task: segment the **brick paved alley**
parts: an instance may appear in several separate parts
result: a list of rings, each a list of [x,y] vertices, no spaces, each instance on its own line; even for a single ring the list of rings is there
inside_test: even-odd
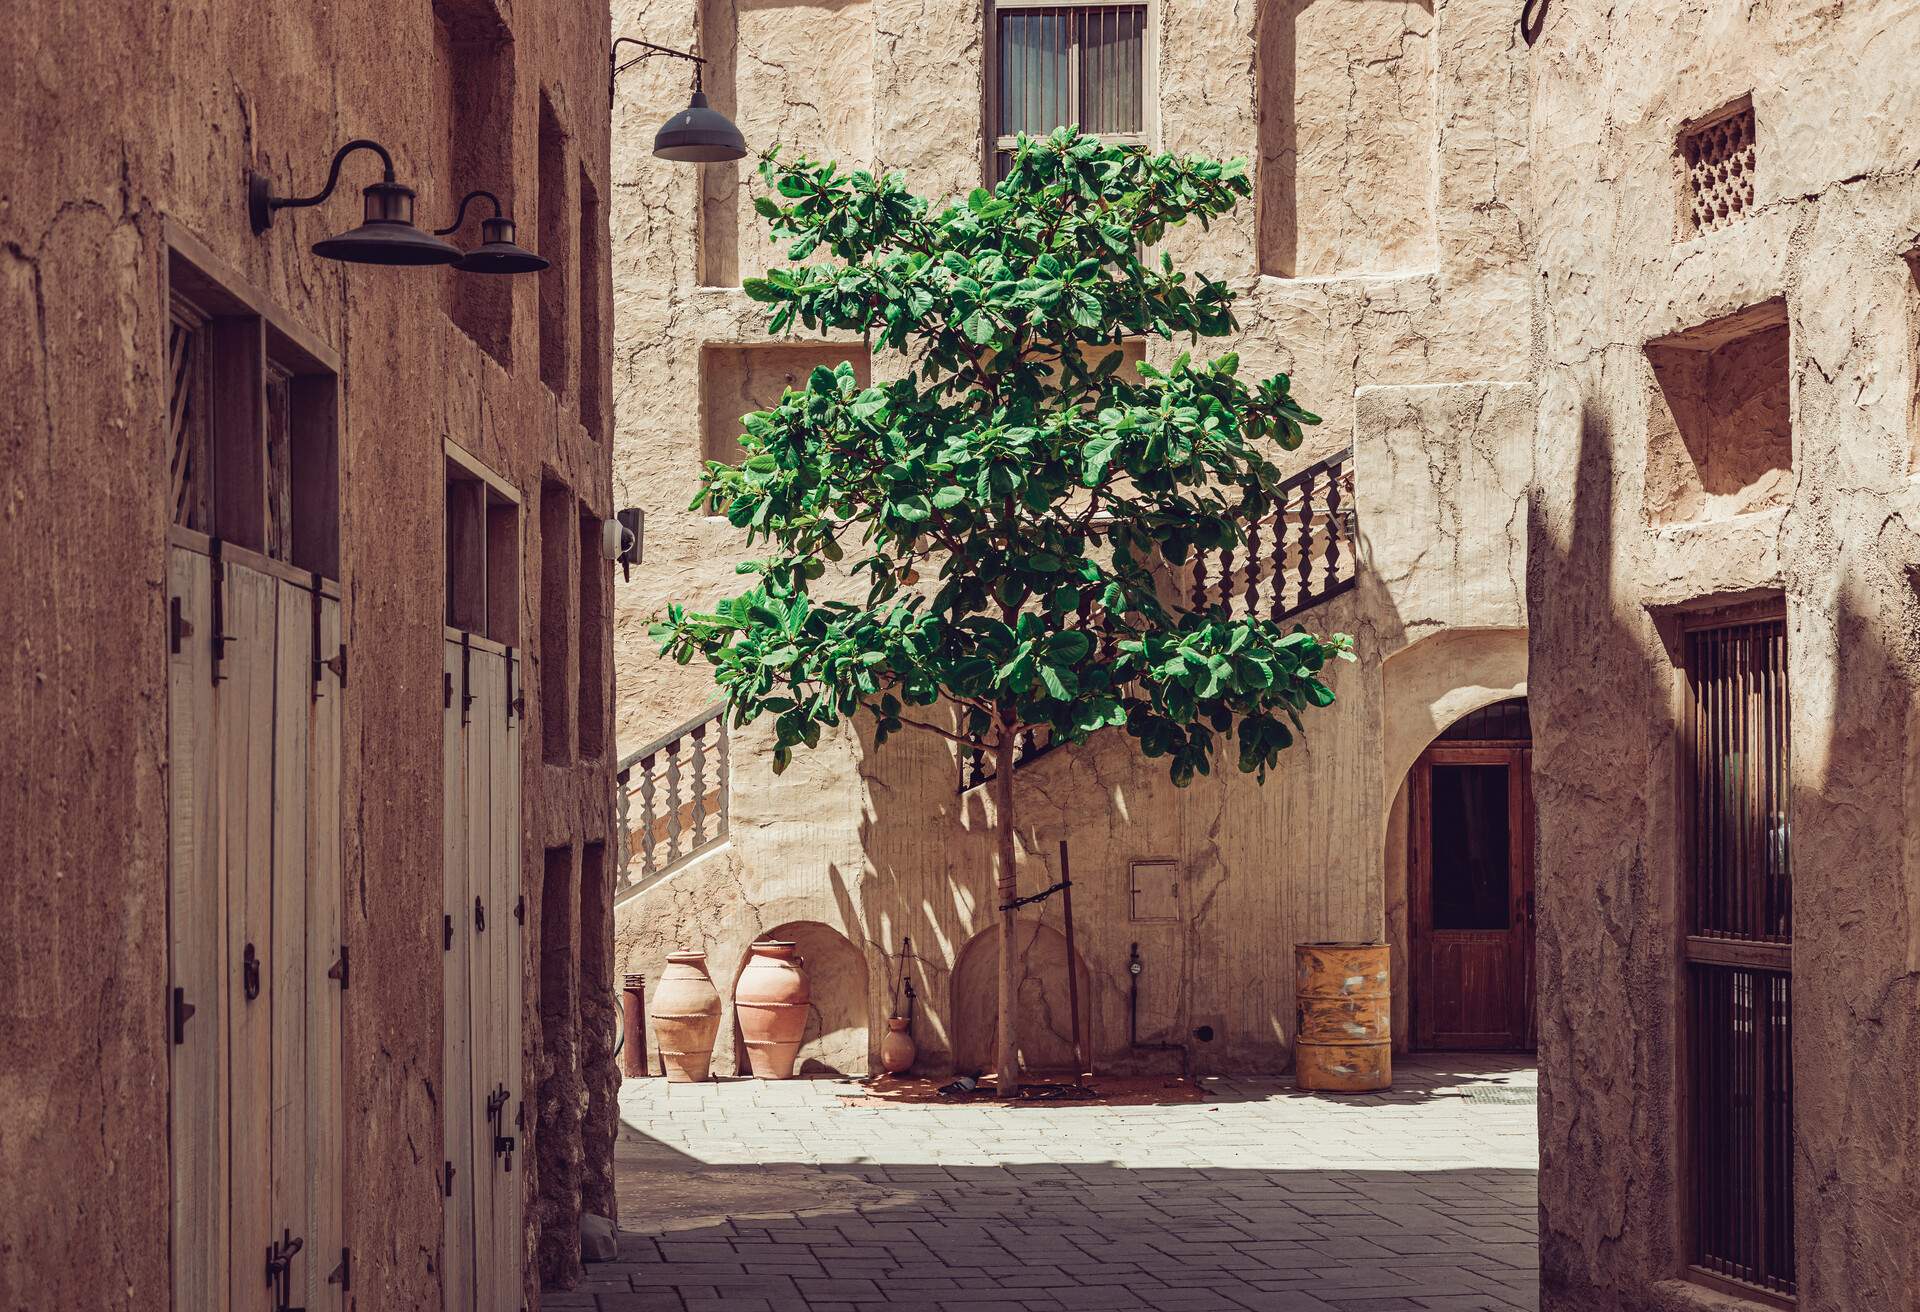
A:
[[[582,1286],[543,1297],[546,1308],[633,1312],[855,1311],[876,1306],[1022,1312],[1058,1309],[1160,1309],[1166,1312],[1387,1312],[1394,1309],[1533,1309],[1536,1305],[1534,1071],[1510,1059],[1442,1057],[1404,1063],[1391,1093],[1346,1098],[1300,1095],[1285,1080],[1207,1080],[1208,1101],[1117,1108],[1067,1105],[848,1107],[839,1098],[859,1087],[830,1080],[669,1085],[659,1079],[627,1083],[622,1092],[620,1260],[590,1267]]]

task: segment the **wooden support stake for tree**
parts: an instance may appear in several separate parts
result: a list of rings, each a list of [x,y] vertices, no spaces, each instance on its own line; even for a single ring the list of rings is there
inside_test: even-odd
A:
[[[1091,1077],[1091,1055],[1085,1044],[1077,980],[1077,962],[1071,894],[1071,883],[1067,840],[1062,838],[1059,845],[1062,894],[1065,931],[1072,1042],[1077,1079]]]
[[[994,798],[996,849],[996,894],[1000,911],[998,942],[998,1004],[996,1058],[996,1093],[1002,1098],[1018,1097],[1020,1079],[1016,1026],[1017,984],[1015,833],[1013,825],[1013,781],[1016,738],[1004,716],[995,754]]]

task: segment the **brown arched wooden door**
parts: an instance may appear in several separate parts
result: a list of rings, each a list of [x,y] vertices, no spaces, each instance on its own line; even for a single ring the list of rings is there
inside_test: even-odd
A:
[[[1531,747],[1525,699],[1510,699],[1465,716],[1425,750],[1410,773],[1409,874],[1414,1042],[1421,1049],[1531,1050],[1535,1045],[1533,803],[1530,780]]]

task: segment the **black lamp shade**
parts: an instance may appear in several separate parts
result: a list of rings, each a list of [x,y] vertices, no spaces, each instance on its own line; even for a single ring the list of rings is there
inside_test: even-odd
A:
[[[470,251],[454,265],[456,269],[466,272],[489,274],[513,274],[538,272],[549,267],[550,261],[515,244],[515,224],[510,218],[494,217],[482,221],[482,244]]]
[[[674,161],[704,163],[734,161],[745,157],[748,152],[744,138],[737,127],[723,115],[711,108],[703,91],[695,90],[689,108],[676,114],[657,131],[653,152],[656,157]]]
[[[413,266],[457,263],[464,255],[457,247],[416,227],[413,222],[414,190],[396,183],[382,182],[364,188],[365,222],[355,229],[315,243],[311,249],[317,256],[344,262],[397,266]]]

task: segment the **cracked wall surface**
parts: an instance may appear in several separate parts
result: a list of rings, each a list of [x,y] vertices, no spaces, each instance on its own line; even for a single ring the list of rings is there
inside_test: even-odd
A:
[[[1,1074],[0,1306],[45,1309],[147,1309],[168,1307],[167,795],[167,240],[172,231],[191,237],[340,357],[342,579],[350,679],[342,720],[344,937],[352,956],[344,1007],[346,1201],[354,1296],[362,1308],[437,1308],[441,1295],[441,1073],[443,438],[455,440],[534,499],[544,467],[599,513],[609,513],[607,451],[577,421],[574,377],[555,396],[535,374],[537,297],[533,280],[510,280],[512,373],[451,320],[453,270],[350,267],[313,257],[310,243],[356,224],[375,161],[357,154],[325,207],[283,213],[264,237],[249,231],[242,180],[248,166],[268,171],[283,194],[318,191],[334,148],[365,135],[392,148],[400,178],[418,189],[421,226],[444,226],[465,190],[487,186],[515,198],[525,241],[534,212],[536,96],[544,85],[567,122],[569,170],[606,183],[606,11],[510,3],[262,5],[111,3],[87,8],[28,0],[9,6],[0,62],[0,428],[0,720],[10,740],[0,814],[8,877],[0,883],[0,1034],[10,1055]],[[529,905],[539,906],[542,847],[609,835],[610,760],[544,767],[537,730],[524,736],[522,856]],[[511,28],[512,79],[492,172],[455,155],[435,52],[498,29],[463,22],[487,12]],[[523,1028],[528,1090],[538,1083],[537,988],[529,975]],[[536,1216],[537,1154],[523,1150],[515,1180]],[[534,632],[540,597],[530,570],[521,589],[521,632]],[[532,679],[527,723],[548,712]]]
[[[1265,788],[1231,769],[1179,791],[1118,736],[1051,754],[1019,772],[1017,808],[1022,892],[1055,882],[1060,838],[1071,842],[1076,942],[1086,973],[1085,1003],[1101,1069],[1178,1067],[1179,1054],[1128,1050],[1128,955],[1141,954],[1142,1040],[1181,1038],[1209,1025],[1212,1041],[1192,1040],[1200,1069],[1281,1071],[1289,1064],[1295,941],[1379,937],[1389,926],[1389,810],[1408,764],[1388,744],[1431,738],[1450,716],[1525,689],[1514,637],[1524,626],[1524,503],[1534,417],[1527,271],[1526,65],[1508,6],[1484,0],[1319,0],[1308,12],[1302,140],[1313,144],[1303,183],[1343,217],[1314,220],[1301,240],[1335,252],[1323,278],[1270,277],[1264,264],[1261,210],[1251,199],[1211,228],[1170,233],[1174,257],[1233,282],[1241,332],[1202,349],[1239,352],[1246,376],[1289,371],[1304,402],[1326,420],[1284,464],[1297,468],[1353,444],[1365,568],[1358,588],[1304,617],[1310,626],[1356,633],[1362,658],[1333,672],[1341,703],[1320,715]],[[717,962],[736,962],[754,936],[786,921],[818,920],[866,955],[869,1042],[877,1046],[904,940],[911,939],[922,1067],[943,1070],[981,1018],[978,989],[954,976],[963,948],[992,922],[990,799],[957,791],[958,763],[940,740],[909,733],[874,751],[863,727],[831,733],[779,778],[771,773],[766,730],[734,731],[729,841],[633,896],[619,908],[614,967],[657,977],[669,949],[705,946]],[[707,672],[659,662],[645,626],[670,600],[706,605],[739,586],[731,565],[747,553],[729,525],[684,510],[698,486],[702,350],[766,341],[762,309],[702,277],[702,196],[729,182],[701,181],[648,156],[659,100],[682,91],[684,72],[655,61],[626,75],[615,111],[616,501],[647,508],[647,562],[616,588],[617,732],[624,752],[641,746],[716,696]],[[805,53],[787,35],[733,57],[760,70],[750,147],[775,144],[760,132],[785,127],[782,146],[905,173],[917,192],[958,199],[982,180],[984,6],[969,0],[867,0],[842,10],[872,27],[866,79],[847,69],[853,40]],[[1157,8],[1159,146],[1262,160],[1274,64],[1256,0],[1167,0]],[[717,0],[630,0],[615,7],[615,27],[670,44],[698,39]],[[1130,921],[1129,863],[1146,858],[1176,862],[1183,910],[1178,923]],[[1461,631],[1496,636],[1444,649],[1453,684],[1396,694],[1384,671],[1390,656]],[[1067,1015],[1064,955],[1034,964],[1022,1002],[1046,1043]],[[826,80],[872,102],[869,138],[852,142],[811,115]],[[1354,76],[1365,84],[1358,112],[1322,106],[1321,91]],[[1064,931],[1058,898],[1033,909],[1036,924]],[[1355,22],[1369,35],[1367,57],[1338,48]],[[1187,344],[1151,342],[1146,358],[1163,364]],[[1364,195],[1340,180],[1351,167],[1370,180]],[[874,377],[894,376],[900,361],[876,355]]]
[[[1920,828],[1916,828],[1916,691],[1920,686],[1920,540],[1914,533],[1915,282],[1904,255],[1920,241],[1920,13],[1911,4],[1763,5],[1631,0],[1609,6],[1555,5],[1533,55],[1532,161],[1538,244],[1534,315],[1542,354],[1527,551],[1539,878],[1542,1307],[1562,1312],[1706,1306],[1685,1275],[1676,902],[1681,881],[1675,686],[1676,623],[1689,604],[1773,594],[1786,601],[1793,863],[1794,1154],[1799,1306],[1807,1312],[1914,1307],[1920,1272],[1913,1222],[1920,1191]],[[1739,456],[1788,419],[1792,461],[1754,502],[1675,501],[1673,467],[1656,440],[1668,424],[1650,351],[1774,301],[1785,301],[1784,391],[1772,394]],[[1717,230],[1694,235],[1676,223],[1673,142],[1685,124],[1750,92],[1757,130],[1753,205]],[[1737,494],[1755,472],[1738,464],[1717,490]]]

